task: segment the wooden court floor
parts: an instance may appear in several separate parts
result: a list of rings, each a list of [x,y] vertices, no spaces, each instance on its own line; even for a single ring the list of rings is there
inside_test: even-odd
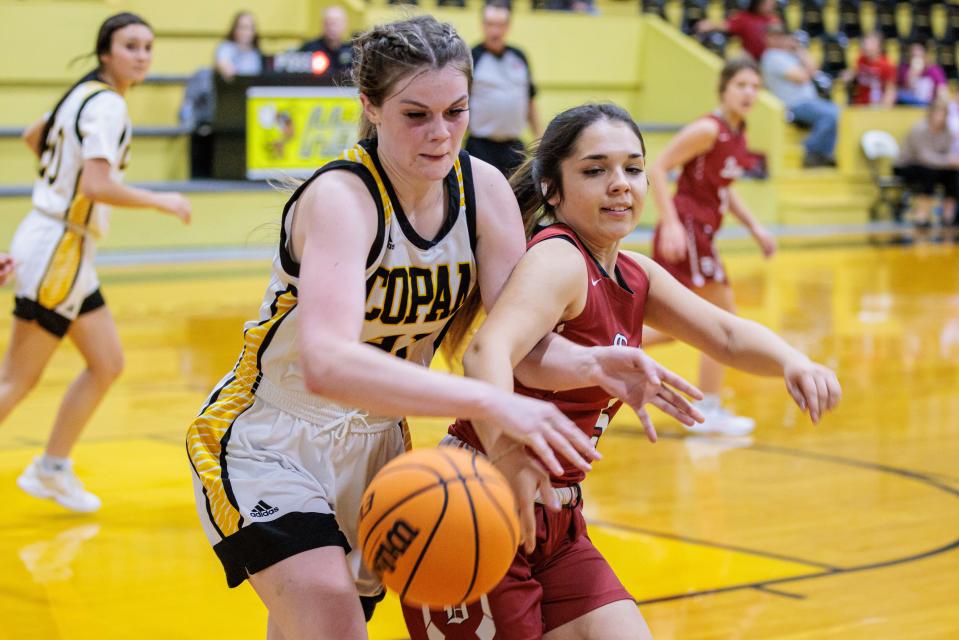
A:
[[[814,428],[789,403],[781,381],[730,373],[728,404],[759,422],[753,439],[685,438],[677,426],[661,419],[662,440],[647,444],[632,413],[624,409],[600,444],[606,455],[586,484],[586,511],[594,538],[633,594],[658,639],[959,639],[959,249],[951,245],[877,246],[857,241],[841,247],[786,248],[769,264],[747,251],[726,256],[742,313],[770,325],[814,357],[837,367],[845,392],[842,408]],[[60,396],[81,365],[77,352],[67,345],[57,353],[40,386],[0,428],[0,640],[55,639],[263,639],[266,613],[248,586],[230,591],[197,523],[183,441],[184,430],[215,380],[233,365],[243,320],[254,314],[268,276],[261,262],[211,263],[102,269],[105,294],[118,320],[127,357],[126,371],[95,417],[76,453],[76,466],[89,487],[104,499],[103,511],[93,516],[75,515],[20,493],[14,479],[41,447]],[[405,638],[396,600],[389,599],[369,627],[373,640]],[[681,346],[665,346],[651,353],[683,374],[695,376],[696,354]],[[446,425],[444,420],[413,420],[415,444],[435,444]],[[0,346],[6,347],[9,319],[0,317]]]

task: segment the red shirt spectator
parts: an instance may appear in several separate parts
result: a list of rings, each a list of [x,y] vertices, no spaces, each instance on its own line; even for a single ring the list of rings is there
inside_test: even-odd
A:
[[[755,13],[748,11],[739,11],[729,18],[727,29],[728,33],[739,37],[743,47],[755,60],[759,61],[766,48],[766,30],[768,25],[782,22],[776,14]]]
[[[857,60],[851,104],[862,105],[885,104],[890,107],[895,98],[896,68],[883,54],[873,59],[861,54]],[[886,100],[891,94],[891,102]]]

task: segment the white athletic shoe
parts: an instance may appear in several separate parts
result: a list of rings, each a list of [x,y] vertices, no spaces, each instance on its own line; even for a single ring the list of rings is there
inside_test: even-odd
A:
[[[85,513],[96,512],[101,506],[101,500],[95,495],[85,490],[82,483],[76,476],[70,465],[59,471],[48,471],[42,468],[40,458],[36,458],[17,479],[17,484],[23,491],[37,498],[52,499],[65,508],[75,511]]]
[[[755,421],[751,418],[735,415],[722,408],[717,401],[711,401],[707,399],[695,404],[697,408],[704,414],[705,421],[686,428],[689,432],[699,434],[713,434],[727,436],[744,436],[752,433],[755,427]]]

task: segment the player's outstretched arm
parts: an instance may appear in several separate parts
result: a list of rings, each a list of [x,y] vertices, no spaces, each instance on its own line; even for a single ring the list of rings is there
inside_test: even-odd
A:
[[[790,394],[802,410],[808,412],[813,422],[818,422],[825,412],[835,407],[841,398],[841,388],[834,372],[825,366],[815,363],[769,329],[755,322],[738,317],[707,302],[681,285],[661,267],[647,257],[631,252],[632,256],[645,268],[650,277],[650,292],[645,314],[649,324],[655,328],[667,331],[678,339],[690,344],[726,365],[755,374],[769,376],[783,376]]]
[[[110,163],[104,158],[92,158],[84,161],[79,187],[82,194],[90,200],[115,206],[141,208],[154,208],[173,215],[187,225],[190,221],[192,212],[189,201],[182,195],[174,192],[160,193],[127,185],[113,178],[110,173]]]
[[[363,182],[351,173],[337,171],[322,175],[299,197],[293,231],[294,253],[301,262],[298,313],[303,368],[307,387],[313,392],[347,406],[358,406],[380,415],[415,415],[454,416],[496,424],[508,436],[532,447],[552,469],[562,470],[553,449],[583,468],[589,468],[589,460],[595,457],[595,447],[553,405],[518,396],[480,381],[438,373],[393,356],[360,341],[366,302],[365,262],[376,233],[376,208]]]

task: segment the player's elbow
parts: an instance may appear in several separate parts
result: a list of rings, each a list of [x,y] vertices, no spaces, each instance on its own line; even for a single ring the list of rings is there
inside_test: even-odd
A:
[[[343,370],[343,356],[339,355],[337,345],[320,340],[311,342],[303,348],[300,359],[304,378],[304,384],[310,393],[330,398],[336,395],[338,377],[337,372]]]
[[[104,193],[104,182],[87,174],[83,174],[80,179],[79,190],[81,195],[88,200],[93,201],[101,200]]]
[[[30,129],[28,129],[21,134],[21,140],[34,154],[39,155],[39,137],[35,132]]]
[[[320,396],[329,397],[335,393],[335,374],[332,359],[323,354],[305,354],[301,357],[304,379],[304,384],[310,393]]]

